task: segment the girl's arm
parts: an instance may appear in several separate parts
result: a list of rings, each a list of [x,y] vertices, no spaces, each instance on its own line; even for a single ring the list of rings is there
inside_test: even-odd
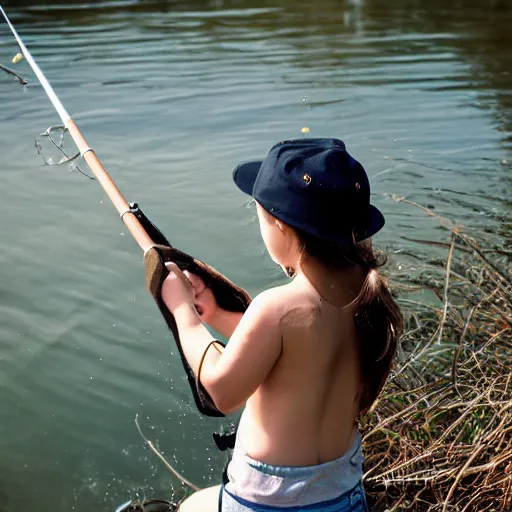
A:
[[[207,324],[218,333],[222,335],[225,339],[229,339],[235,331],[243,316],[243,313],[229,311],[216,306],[215,314],[210,318],[206,317],[204,313],[200,315],[201,320]],[[210,300],[215,303],[215,298],[210,289],[206,289],[202,297],[195,300],[194,305],[200,308],[203,300]],[[203,296],[205,295],[211,295],[211,299]],[[200,309],[200,312],[205,311]]]
[[[182,274],[184,274],[191,283],[194,290],[194,304],[201,318],[202,322],[207,324],[226,339],[230,338],[241,320],[243,313],[230,311],[220,308],[217,303],[216,299],[211,289],[207,288],[201,278],[186,271]]]
[[[203,324],[194,304],[194,290],[190,283],[177,266],[172,264],[167,267],[171,271],[162,288],[162,298],[176,319],[183,349],[188,362],[194,373],[198,375],[202,358],[203,360],[200,377],[201,382],[219,409],[225,413],[230,413],[242,406],[263,382],[280,356],[282,347],[282,343],[279,325],[279,316],[275,290],[270,290],[255,298],[241,319],[231,316],[231,327],[237,324],[232,333],[229,345],[223,350],[211,348],[212,336]]]

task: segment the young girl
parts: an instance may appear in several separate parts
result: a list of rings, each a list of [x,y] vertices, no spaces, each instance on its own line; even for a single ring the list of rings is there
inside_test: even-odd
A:
[[[176,319],[184,351],[190,366],[220,410],[227,414],[245,406],[239,425],[235,449],[227,473],[229,481],[225,486],[211,488],[192,495],[180,507],[180,512],[237,511],[295,511],[363,512],[367,510],[362,484],[362,451],[357,422],[377,398],[388,375],[402,327],[402,317],[385,280],[377,271],[385,259],[373,252],[370,237],[384,226],[384,217],[370,202],[370,187],[364,168],[347,153],[344,143],[336,139],[301,139],[281,142],[272,148],[264,161],[242,164],[234,171],[234,181],[241,190],[255,198],[262,237],[271,257],[293,280],[285,285],[265,291],[255,298],[243,316],[220,309],[212,293],[197,276],[182,273],[175,264],[168,264],[170,273],[162,288],[163,300]],[[214,342],[203,321],[230,340],[225,350]]]

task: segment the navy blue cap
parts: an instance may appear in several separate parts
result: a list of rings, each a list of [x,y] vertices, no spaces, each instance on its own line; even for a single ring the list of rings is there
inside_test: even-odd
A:
[[[321,138],[307,139],[300,139],[283,141],[273,146],[264,161],[243,163],[234,170],[233,177],[236,184],[243,192],[252,196],[261,206],[275,217],[294,227],[302,230],[321,239],[340,242],[349,242],[354,234],[356,240],[360,241],[375,235],[384,225],[385,221],[381,212],[374,206],[370,204],[370,187],[368,178],[363,166],[348,153],[342,140]]]

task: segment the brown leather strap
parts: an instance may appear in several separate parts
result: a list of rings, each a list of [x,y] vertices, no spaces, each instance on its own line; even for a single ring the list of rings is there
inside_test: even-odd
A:
[[[212,340],[207,346],[203,354],[199,363],[198,369],[196,377],[196,387],[199,387],[201,383],[200,382],[200,378],[203,365],[204,361],[209,350],[212,345],[218,344],[222,346],[224,349],[225,345],[223,343],[218,340]],[[220,350],[219,353],[223,353]]]

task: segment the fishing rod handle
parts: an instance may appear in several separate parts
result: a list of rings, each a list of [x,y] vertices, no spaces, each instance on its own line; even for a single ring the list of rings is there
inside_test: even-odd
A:
[[[154,243],[135,215],[131,211],[131,207],[121,193],[95,153],[89,146],[75,122],[71,118],[65,125],[88,166],[121,216],[124,223],[135,240],[145,253],[154,245]]]

